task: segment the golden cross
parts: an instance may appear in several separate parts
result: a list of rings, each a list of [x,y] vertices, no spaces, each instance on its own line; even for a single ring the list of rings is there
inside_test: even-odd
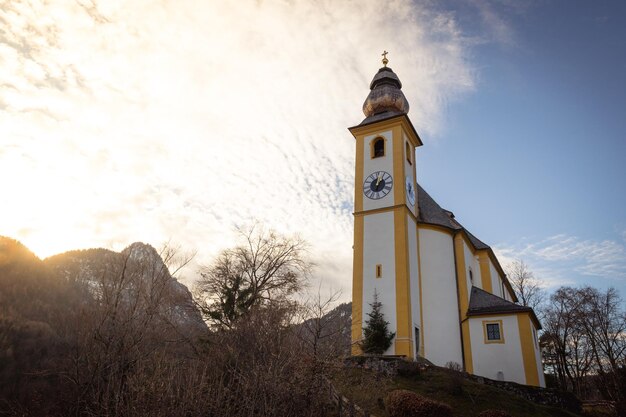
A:
[[[384,66],[385,67],[386,67],[389,61],[387,58],[388,51],[387,53],[386,49],[382,54],[383,58],[382,62]]]

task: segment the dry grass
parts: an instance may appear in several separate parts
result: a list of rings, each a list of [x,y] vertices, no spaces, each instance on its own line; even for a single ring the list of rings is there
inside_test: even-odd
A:
[[[389,417],[384,400],[391,391],[402,389],[411,391],[435,401],[442,402],[451,406],[453,417],[478,417],[481,412],[495,409],[504,410],[513,417],[579,417],[579,415],[558,408],[542,406],[513,395],[508,392],[495,387],[477,383],[466,379],[461,379],[461,390],[451,388],[457,384],[452,382],[457,376],[454,372],[440,368],[429,368],[418,375],[408,377],[398,376],[390,378],[375,374],[366,370],[355,369],[342,369],[336,372],[333,378],[333,383],[344,395],[370,411],[378,417]]]

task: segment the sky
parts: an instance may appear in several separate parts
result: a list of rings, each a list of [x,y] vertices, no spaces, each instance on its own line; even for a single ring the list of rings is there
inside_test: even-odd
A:
[[[136,240],[159,246],[165,241],[198,254],[180,280],[192,286],[199,267],[238,241],[234,228],[258,222],[285,234],[297,234],[309,242],[309,257],[317,264],[312,282],[321,281],[324,288],[342,291],[342,300],[349,301],[352,275],[354,140],[347,129],[364,119],[361,107],[385,49],[411,106],[409,116],[425,144],[417,150],[417,180],[443,207],[454,212],[457,220],[496,251],[502,264],[522,258],[549,290],[564,285],[614,286],[626,297],[626,32],[626,4],[618,1],[499,1],[479,0],[419,1],[241,0],[236,2],[177,0],[72,1],[0,0],[0,175],[3,191],[0,201],[0,234],[20,240],[41,258],[72,249],[99,247],[120,250]]]

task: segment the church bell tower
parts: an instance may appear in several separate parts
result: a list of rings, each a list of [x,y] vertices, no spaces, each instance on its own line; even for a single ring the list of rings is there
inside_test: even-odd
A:
[[[402,84],[396,74],[387,65],[386,51],[383,55],[383,67],[378,70],[370,85],[370,92],[363,105],[363,111],[366,117],[361,123],[349,129],[356,141],[353,284],[352,303],[352,354],[361,354],[360,343],[373,300],[376,293],[389,328],[395,335],[392,346],[387,350],[386,355],[403,355],[410,359],[419,355],[420,347],[421,311],[417,228],[418,208],[416,191],[415,148],[422,145],[421,140],[408,117],[409,104],[401,90]]]

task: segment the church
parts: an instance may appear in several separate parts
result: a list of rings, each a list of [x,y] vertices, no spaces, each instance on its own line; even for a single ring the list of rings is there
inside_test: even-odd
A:
[[[493,250],[459,223],[452,212],[440,207],[417,181],[415,151],[423,142],[408,116],[409,104],[403,93],[401,80],[389,67],[385,52],[382,67],[375,75],[370,85],[370,91],[363,105],[364,121],[349,129],[356,140],[352,312],[352,355],[361,354],[360,343],[363,337],[363,330],[376,292],[390,331],[396,333],[393,342],[385,355],[400,355],[410,359],[422,357],[439,366],[454,362],[460,364],[466,372],[492,379],[544,387],[545,383],[537,334],[541,326],[533,309],[516,304],[517,298]]]

